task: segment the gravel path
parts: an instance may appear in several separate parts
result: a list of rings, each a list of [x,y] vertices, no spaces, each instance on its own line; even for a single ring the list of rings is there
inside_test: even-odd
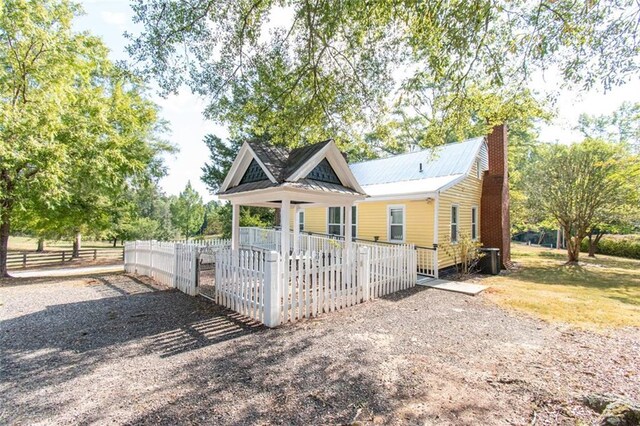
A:
[[[482,296],[472,297],[430,289],[417,288],[309,321],[270,330],[249,323],[207,301],[157,286],[145,279],[115,274],[89,277],[13,279],[0,283],[0,424],[272,424],[486,424],[573,424],[594,421],[595,415],[578,401],[589,392],[612,392],[640,400],[640,329],[630,329],[597,334],[549,324],[501,310]]]

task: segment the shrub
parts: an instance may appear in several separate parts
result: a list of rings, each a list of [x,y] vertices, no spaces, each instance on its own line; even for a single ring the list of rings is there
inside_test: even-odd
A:
[[[469,234],[461,233],[456,243],[446,243],[440,246],[441,250],[453,259],[456,270],[458,276],[463,277],[467,276],[472,273],[476,272],[478,264],[480,258],[478,249],[482,246],[478,241],[472,239]]]
[[[622,257],[637,259],[640,259],[640,235],[604,235],[596,247],[596,253],[601,254]],[[581,251],[588,252],[589,244],[588,239],[582,240]]]

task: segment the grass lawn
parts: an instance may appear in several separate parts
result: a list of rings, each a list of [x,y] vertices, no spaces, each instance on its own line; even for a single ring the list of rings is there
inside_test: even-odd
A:
[[[517,265],[517,270],[507,275],[488,278],[482,283],[492,285],[487,295],[498,304],[538,316],[546,320],[569,323],[583,328],[594,329],[630,326],[640,327],[640,260],[629,259],[600,255],[593,259],[582,253],[579,266],[565,266],[566,255],[564,251],[516,245],[512,245],[512,259]]]
[[[35,251],[37,248],[37,238],[24,237],[20,236],[10,236],[9,241],[9,250],[22,251]],[[53,241],[47,240],[45,243],[45,251],[53,251],[72,250],[72,240],[63,240]],[[98,241],[86,241],[82,240],[82,249],[97,248],[110,248],[113,246],[112,242]],[[121,247],[118,243],[117,247]]]

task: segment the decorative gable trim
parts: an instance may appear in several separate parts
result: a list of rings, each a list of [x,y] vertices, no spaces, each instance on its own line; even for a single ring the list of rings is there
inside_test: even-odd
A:
[[[341,184],[340,180],[333,169],[325,157],[314,169],[313,168],[305,178],[328,183]]]
[[[273,183],[277,183],[277,182],[273,175],[266,167],[262,161],[258,157],[248,143],[244,142],[225,179],[220,187],[219,192],[223,192],[232,187],[237,186],[243,177],[252,161],[253,159],[260,166],[269,180]]]
[[[294,182],[304,178],[322,162],[325,158],[331,166],[340,181],[342,185],[353,189],[361,193],[365,193],[355,178],[342,154],[337,147],[334,141],[330,141],[306,162],[284,180]]]

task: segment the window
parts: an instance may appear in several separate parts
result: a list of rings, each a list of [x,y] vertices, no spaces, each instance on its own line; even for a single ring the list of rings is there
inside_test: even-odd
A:
[[[343,227],[342,212],[343,208],[339,207],[329,207],[328,212],[327,233],[331,235],[336,235],[340,236],[343,235]]]
[[[354,204],[354,206],[352,206],[352,238],[356,238],[357,236],[357,208]]]
[[[389,237],[389,241],[404,241],[404,206],[389,206],[388,211],[388,218],[389,228],[388,233]]]
[[[345,236],[345,222],[346,216],[344,207],[329,207],[327,215],[327,233],[332,235]],[[352,237],[355,238],[357,234],[357,207],[352,205],[352,216],[351,220],[352,232]]]
[[[476,177],[479,179],[481,179],[482,175],[481,166],[481,162],[479,158],[477,158],[475,163],[476,167]]]
[[[471,210],[471,237],[473,240],[477,240],[477,208],[475,205]]]
[[[451,208],[451,222],[450,229],[451,235],[450,233],[451,242],[453,243],[457,242],[458,238],[458,206],[456,205],[452,205]]]
[[[298,217],[299,231],[303,231],[304,229],[304,218],[305,220],[304,210],[303,212],[302,210],[298,212]]]

